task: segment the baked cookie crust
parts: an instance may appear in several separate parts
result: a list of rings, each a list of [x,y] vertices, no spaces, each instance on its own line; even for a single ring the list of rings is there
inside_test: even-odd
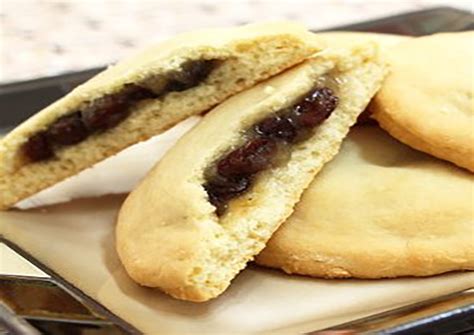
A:
[[[283,270],[288,273],[327,278],[386,278],[405,276],[427,276],[455,270],[474,270],[474,176],[468,172],[451,164],[415,150],[395,140],[378,127],[362,126],[353,128],[335,159],[325,166],[303,195],[294,212],[272,237],[263,251],[255,258],[258,264]]]

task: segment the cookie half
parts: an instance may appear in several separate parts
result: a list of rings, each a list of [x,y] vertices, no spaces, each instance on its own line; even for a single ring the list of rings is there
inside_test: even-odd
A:
[[[427,276],[455,270],[474,270],[474,176],[468,172],[446,162],[412,149],[394,139],[377,127],[363,126],[353,128],[336,157],[317,176],[303,195],[294,212],[272,237],[263,251],[255,258],[258,264],[282,269],[286,272],[328,278],[378,278],[408,276]]]
[[[302,61],[320,48],[309,33],[303,27],[289,23],[269,23],[183,34],[144,51],[107,69],[22,124],[0,141],[0,208],[8,208],[20,200],[83,170],[131,145],[164,131],[187,117],[205,112],[231,95]]]
[[[264,246],[275,230],[291,213],[302,192],[325,163],[335,155],[345,135],[381,84],[385,71],[384,65],[378,60],[376,45],[368,44],[345,52],[325,52],[257,86],[231,98],[206,115],[200,123],[177,142],[135,190],[129,195],[119,213],[116,234],[117,251],[127,272],[138,284],[158,288],[179,299],[195,301],[206,301],[219,295],[228,287],[231,281]]]
[[[474,56],[474,32],[463,32],[461,33],[446,33],[411,39],[395,46],[387,54],[391,72],[370,107],[374,117],[384,129],[396,138],[412,147],[446,160],[474,172]]]

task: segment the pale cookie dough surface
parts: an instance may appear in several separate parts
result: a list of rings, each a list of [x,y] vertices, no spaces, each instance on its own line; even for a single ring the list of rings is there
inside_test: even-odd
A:
[[[363,126],[353,128],[335,159],[327,164],[305,192],[292,215],[272,237],[266,247],[256,260],[258,264],[282,269],[287,272],[322,277],[337,278],[341,277],[374,278],[406,276],[426,276],[455,270],[474,269],[474,175],[449,163],[412,149],[392,138],[382,130],[376,127]]]
[[[371,105],[374,118],[394,137],[416,149],[426,152],[474,172],[474,32],[464,32],[460,33],[444,33],[413,39],[400,43],[390,50],[387,57],[392,71]]]

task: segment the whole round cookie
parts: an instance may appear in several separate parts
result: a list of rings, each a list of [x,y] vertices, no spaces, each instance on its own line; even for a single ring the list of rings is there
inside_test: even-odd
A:
[[[294,212],[272,237],[256,260],[258,264],[282,269],[286,272],[322,277],[339,278],[347,277],[366,278],[377,278],[407,276],[426,276],[455,270],[474,269],[474,175],[453,165],[415,150],[395,140],[377,127],[363,126],[353,128],[336,158],[324,167],[303,195]]]
[[[474,172],[474,104],[473,100],[474,86],[474,32],[464,32],[460,33],[445,33],[407,40],[393,47],[387,56],[391,67],[391,72],[370,107],[374,117],[384,129],[396,138],[412,147],[449,161]]]

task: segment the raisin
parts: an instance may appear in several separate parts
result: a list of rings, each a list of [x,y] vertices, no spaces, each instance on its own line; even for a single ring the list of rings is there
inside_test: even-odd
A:
[[[185,90],[196,86],[207,77],[214,68],[216,63],[216,60],[197,60],[195,61],[189,61],[181,65],[181,69],[175,72],[168,75],[169,82],[168,83],[165,90],[170,91],[180,92]]]
[[[225,211],[227,207],[227,202],[247,190],[250,186],[250,177],[242,177],[229,179],[220,177],[222,178],[215,178],[204,186],[208,194],[210,203],[216,207],[216,215],[222,215]]]
[[[217,178],[211,182],[207,184],[206,188],[210,193],[214,195],[219,196],[226,198],[231,195],[238,194],[244,191],[249,187],[250,183],[250,179],[247,177],[240,177],[236,178]]]
[[[99,131],[109,129],[115,126],[125,119],[129,114],[129,104],[121,97],[117,95],[109,95],[95,100],[91,105],[83,109],[82,114],[83,121],[87,128],[93,131]]]
[[[183,91],[192,87],[192,85],[187,84],[175,79],[171,79],[167,84],[165,88],[165,91],[170,92],[179,92]]]
[[[338,98],[334,95],[332,90],[328,88],[322,88],[314,91],[307,95],[303,101],[293,107],[291,118],[294,124],[299,128],[312,128],[318,125],[330,116],[331,112],[337,107],[338,102]]]
[[[82,116],[84,123],[88,129],[95,131],[100,131],[109,129],[115,126],[125,119],[130,114],[129,107],[135,102],[142,100],[155,98],[158,96],[150,90],[134,84],[126,84],[120,92],[113,94],[106,95],[93,101],[90,105],[83,109]]]
[[[75,114],[68,115],[61,118],[51,125],[47,131],[47,135],[51,142],[57,144],[66,145],[70,145],[78,143],[82,141],[89,135],[87,129],[82,121],[80,113],[73,113]]]
[[[22,149],[24,154],[30,161],[35,162],[45,160],[54,157],[54,153],[50,144],[47,137],[46,132],[39,132],[29,138],[27,142],[23,144]]]
[[[229,153],[226,157],[219,161],[217,168],[218,173],[222,176],[228,177],[233,176],[238,176],[254,174],[266,168],[271,162],[271,160],[277,148],[275,141],[268,138],[256,138],[245,145]]]
[[[262,135],[273,138],[282,139],[286,141],[291,142],[295,138],[297,133],[295,128],[288,118],[278,116],[274,117],[265,119],[255,126],[256,133]]]
[[[120,94],[124,96],[124,100],[131,101],[129,102],[134,102],[147,99],[153,99],[158,97],[158,95],[154,93],[154,92],[150,90],[134,84],[126,84],[120,93]]]
[[[327,114],[320,113],[314,112],[310,112],[312,113],[305,113],[297,115],[294,119],[298,125],[299,128],[312,128],[319,124],[326,119],[329,115]]]
[[[325,88],[318,89],[312,92],[310,96],[309,101],[314,102],[316,102],[321,108],[324,112],[329,113],[333,111],[337,106],[338,102],[338,98],[334,95],[334,93],[330,88],[324,87]]]

